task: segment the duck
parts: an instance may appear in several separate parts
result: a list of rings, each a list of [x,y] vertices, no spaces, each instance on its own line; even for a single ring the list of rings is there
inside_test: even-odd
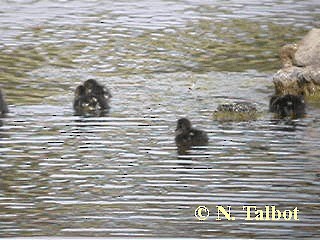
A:
[[[76,112],[80,114],[81,113],[85,113],[83,112],[89,111],[90,102],[88,97],[87,96],[85,92],[85,87],[82,85],[78,85],[75,91],[75,96],[74,100],[73,107]]]
[[[208,144],[209,139],[207,135],[204,131],[193,128],[191,123],[189,119],[185,118],[180,118],[177,122],[177,126],[175,132],[175,142],[179,153],[185,153],[185,151],[189,149],[193,146],[203,146]]]
[[[270,112],[276,113],[280,118],[284,118],[289,117],[294,119],[297,118],[301,118],[306,114],[305,109],[306,105],[305,104],[304,97],[300,95],[298,95],[286,94],[281,96],[273,95],[270,100],[269,107]]]
[[[95,80],[93,79],[87,79],[83,84],[78,86],[75,90],[75,95],[74,100],[73,107],[76,113],[76,114],[83,115],[90,113],[91,114],[99,114],[110,109],[109,102],[112,96],[109,90]]]
[[[85,81],[84,84],[83,84],[86,90],[86,94],[101,95],[103,94],[104,95],[109,98],[111,98],[112,97],[110,91],[106,88],[98,83],[96,80],[92,79],[89,79]]]
[[[0,116],[5,114],[9,112],[7,104],[5,100],[4,95],[1,89],[0,90]]]

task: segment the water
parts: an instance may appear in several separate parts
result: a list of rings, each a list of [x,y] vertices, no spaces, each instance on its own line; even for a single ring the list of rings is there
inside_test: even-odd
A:
[[[272,238],[295,238],[319,237],[320,212],[319,197],[319,169],[320,109],[317,103],[309,103],[306,118],[292,121],[276,121],[267,111],[268,99],[273,92],[272,75],[279,67],[278,50],[281,45],[298,40],[320,21],[318,1],[126,1],[4,1],[0,13],[0,87],[5,91],[11,114],[2,119],[0,131],[0,236],[42,236],[151,237]],[[104,117],[81,117],[73,115],[72,105],[74,88],[88,78],[94,78],[108,86],[113,95],[110,113]],[[188,155],[178,156],[174,142],[174,131],[177,119],[184,116],[190,118],[196,127],[206,130],[210,139],[209,146],[192,149]],[[257,103],[263,113],[257,121],[245,122],[216,122],[211,115],[220,102],[244,99]],[[242,205],[276,205],[280,210],[298,208],[300,221],[245,221]],[[230,205],[237,219],[233,221],[216,221],[215,205]],[[212,213],[206,221],[198,221],[193,214],[198,205],[205,205]]]

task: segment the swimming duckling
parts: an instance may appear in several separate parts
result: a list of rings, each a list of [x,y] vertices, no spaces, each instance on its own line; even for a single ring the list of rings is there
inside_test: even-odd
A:
[[[180,153],[184,153],[185,151],[189,149],[193,146],[200,146],[207,145],[208,143],[208,137],[206,133],[204,131],[193,128],[192,127],[191,122],[186,118],[182,118],[177,121],[177,127],[175,131],[175,141],[178,148],[178,152]]]
[[[4,98],[4,96],[0,88],[0,116],[4,114],[9,112],[8,109],[8,107]]]
[[[85,93],[85,89],[83,85],[79,85],[76,89],[75,92],[75,96],[74,100],[73,107],[77,114],[81,114],[85,112],[87,112],[85,111],[90,109],[86,109],[89,105],[89,103],[88,98],[87,98]]]
[[[109,107],[108,102],[109,100],[112,96],[109,90],[103,86],[99,84],[96,80],[92,79],[88,79],[90,80],[85,81],[83,85],[85,88],[86,94],[87,96],[91,96],[96,97],[102,109],[110,108]]]
[[[76,113],[81,115],[89,113],[92,114],[97,114],[99,115],[110,108],[108,103],[111,96],[109,90],[105,88],[101,85],[95,80],[94,79],[90,79],[86,81],[85,81],[83,85],[80,85],[76,88],[75,93],[75,97],[73,106]]]
[[[303,96],[292,95],[290,94],[285,94],[287,95],[279,96],[273,95],[270,100],[269,110],[272,112],[276,113],[281,118],[289,117],[294,118],[300,118],[304,116],[305,114],[305,104]]]

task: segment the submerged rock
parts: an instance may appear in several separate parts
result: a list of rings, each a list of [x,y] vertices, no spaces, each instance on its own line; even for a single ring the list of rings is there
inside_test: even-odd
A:
[[[282,68],[274,75],[273,80],[275,87],[275,95],[281,95],[291,94],[294,95],[303,95],[307,97],[313,97],[320,98],[320,29],[313,29],[297,44],[288,44],[281,48],[280,53]]]
[[[214,113],[214,119],[218,120],[219,121],[243,121],[256,120],[259,115],[258,111],[255,105],[251,103],[247,102],[238,102],[236,103],[227,103],[219,105],[217,109]]]

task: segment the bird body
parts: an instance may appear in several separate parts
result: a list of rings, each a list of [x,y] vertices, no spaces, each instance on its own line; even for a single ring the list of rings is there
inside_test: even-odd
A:
[[[193,128],[192,129],[191,123],[188,119],[184,118],[180,118],[177,123],[177,127],[175,131],[175,142],[179,152],[183,152],[188,149],[189,149],[193,146],[203,146],[208,144],[208,140],[209,140],[207,135],[204,131]]]
[[[305,114],[305,102],[303,96],[300,96],[288,94],[287,95],[279,96],[275,95],[271,97],[269,107],[270,112],[274,112],[275,113],[281,118],[289,117],[294,118],[300,118],[304,116]]]
[[[8,107],[4,98],[4,96],[0,88],[0,115],[2,115],[9,112],[8,109]]]
[[[76,88],[75,93],[75,97],[73,106],[76,113],[80,115],[83,115],[88,113],[95,114],[100,114],[100,113],[109,109],[109,101],[112,96],[111,95],[108,89],[101,85],[95,80],[94,79],[90,79],[86,81],[85,81],[83,85],[80,85]]]

